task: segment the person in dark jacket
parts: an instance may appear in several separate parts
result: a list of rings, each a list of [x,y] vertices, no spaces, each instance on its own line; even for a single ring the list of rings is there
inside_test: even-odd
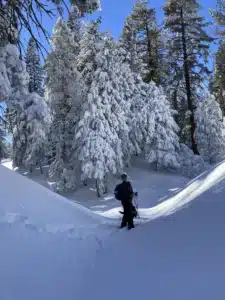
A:
[[[130,229],[134,228],[133,217],[133,208],[132,201],[134,193],[133,190],[131,183],[128,180],[127,174],[123,173],[121,177],[122,181],[122,183],[116,186],[115,190],[114,194],[115,192],[116,199],[120,200],[124,210],[123,219],[122,218],[121,228],[128,226],[128,229]]]

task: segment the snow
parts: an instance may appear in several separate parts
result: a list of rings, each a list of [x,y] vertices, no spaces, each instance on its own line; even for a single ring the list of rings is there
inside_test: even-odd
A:
[[[72,300],[76,294],[85,267],[90,264],[95,252],[99,250],[100,244],[99,240],[105,233],[104,229],[98,230],[98,226],[102,223],[98,216],[77,204],[72,203],[31,181],[1,166],[0,166],[1,190],[0,213],[0,233],[2,242],[0,246],[0,280],[1,284],[0,293],[0,299],[8,300],[45,299],[52,300],[63,299]]]
[[[132,299],[152,299],[156,300],[185,299],[223,300],[225,293],[224,279],[225,275],[224,211],[225,207],[223,188],[225,181],[225,161],[222,161],[189,183],[187,178],[166,173],[158,173],[151,171],[145,166],[138,165],[128,171],[135,189],[139,191],[140,219],[134,222],[138,225],[133,231],[117,230],[119,214],[119,202],[113,200],[111,193],[99,200],[90,200],[90,191],[86,188],[75,193],[74,197],[90,209],[64,198],[18,174],[0,166],[1,189],[0,212],[0,231],[3,242],[0,246],[0,280],[1,284],[0,299],[9,300],[28,300],[32,299],[61,300],[79,299],[88,300],[94,295],[94,299],[105,299],[110,300],[127,298]],[[4,165],[10,167],[10,161],[5,161]]]

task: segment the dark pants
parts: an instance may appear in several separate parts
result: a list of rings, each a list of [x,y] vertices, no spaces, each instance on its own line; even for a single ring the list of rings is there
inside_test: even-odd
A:
[[[124,210],[124,213],[121,225],[121,229],[122,228],[128,225],[128,227],[129,229],[134,228],[133,218],[132,207],[132,203],[129,201],[123,201],[121,202]]]

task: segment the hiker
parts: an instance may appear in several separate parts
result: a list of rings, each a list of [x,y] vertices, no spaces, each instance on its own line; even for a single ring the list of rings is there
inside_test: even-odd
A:
[[[126,173],[125,173],[121,175],[121,177],[122,183],[116,186],[114,193],[117,200],[121,201],[122,207],[123,205],[124,212],[122,220],[121,227],[122,228],[126,227],[128,224],[128,229],[130,229],[134,228],[133,217],[133,206],[132,201],[134,193],[133,190],[131,183],[128,181],[128,177]]]

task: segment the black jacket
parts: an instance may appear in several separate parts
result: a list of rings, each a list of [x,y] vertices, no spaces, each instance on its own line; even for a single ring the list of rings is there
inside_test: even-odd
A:
[[[116,186],[114,193],[115,193],[116,199],[124,202],[129,201],[131,202],[133,198],[133,189],[131,183],[125,181],[120,184]]]

